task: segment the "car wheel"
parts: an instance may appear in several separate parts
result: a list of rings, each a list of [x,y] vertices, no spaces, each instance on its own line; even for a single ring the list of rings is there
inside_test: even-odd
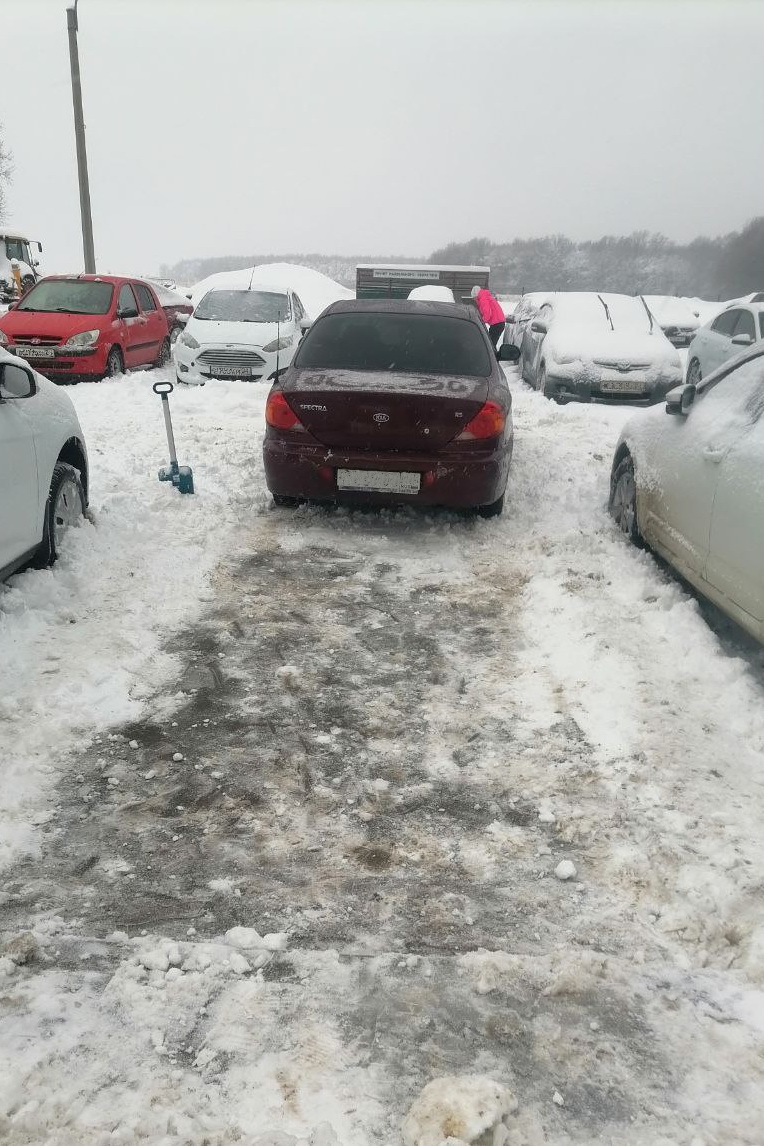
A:
[[[297,507],[300,503],[300,499],[296,497],[283,495],[272,494],[272,498],[275,506],[291,508]]]
[[[46,507],[44,537],[39,556],[36,564],[41,567],[53,564],[58,556],[63,538],[68,530],[81,521],[85,511],[85,498],[80,476],[74,467],[66,463],[57,463],[53,471],[49,495]]]
[[[107,359],[104,377],[111,378],[115,377],[124,373],[124,363],[122,354],[119,348],[115,346],[110,349]]]
[[[169,363],[171,351],[171,345],[169,337],[168,337],[163,340],[160,349],[159,354],[155,362],[155,367],[160,368],[165,366]]]
[[[643,544],[637,518],[636,484],[633,460],[628,452],[618,464],[612,475],[609,502],[609,512],[621,530],[633,544],[639,545]]]
[[[503,493],[499,498],[489,504],[477,507],[477,515],[483,518],[491,518],[500,516],[503,512],[505,496]]]
[[[688,366],[686,381],[688,384],[692,384],[696,386],[702,381],[702,374],[699,361],[697,358],[693,358],[690,362]]]
[[[182,329],[182,326],[174,325],[170,331],[169,338],[171,346],[174,346],[177,341]]]

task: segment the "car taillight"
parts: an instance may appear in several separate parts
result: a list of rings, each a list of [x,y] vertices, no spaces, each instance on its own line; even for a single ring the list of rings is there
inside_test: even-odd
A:
[[[486,401],[477,413],[458,436],[457,440],[472,440],[489,439],[503,434],[506,422],[506,416],[502,407],[494,401]]]
[[[267,400],[265,414],[267,424],[274,428],[284,430],[304,430],[305,428],[290,406],[282,391],[274,391]]]

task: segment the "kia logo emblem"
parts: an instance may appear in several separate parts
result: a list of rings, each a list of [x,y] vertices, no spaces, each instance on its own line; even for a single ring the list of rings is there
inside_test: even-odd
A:
[[[385,423],[389,421],[389,415],[379,412],[381,413],[375,413],[373,417],[375,422],[380,423]]]

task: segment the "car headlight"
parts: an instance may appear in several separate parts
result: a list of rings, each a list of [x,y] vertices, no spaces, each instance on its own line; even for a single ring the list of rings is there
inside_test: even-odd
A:
[[[7,337],[0,329],[0,346],[6,346],[10,343]]]
[[[199,349],[200,343],[195,339],[193,335],[185,331],[183,331],[179,336],[177,341],[193,350]]]
[[[82,348],[94,345],[97,341],[101,332],[97,329],[82,332],[72,336],[63,344],[63,348]]]
[[[272,353],[278,350],[286,349],[293,344],[293,338],[292,334],[287,336],[283,336],[267,344],[262,347],[263,351],[267,353]]]

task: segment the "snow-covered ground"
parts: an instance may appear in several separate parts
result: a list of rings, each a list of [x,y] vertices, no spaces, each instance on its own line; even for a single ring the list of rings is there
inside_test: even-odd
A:
[[[426,1146],[473,1141],[530,1146],[610,1143],[622,1146],[759,1146],[764,1138],[764,925],[761,884],[764,801],[764,659],[649,556],[626,546],[605,513],[610,457],[628,409],[553,404],[522,388],[514,373],[516,447],[507,508],[500,521],[468,521],[452,515],[272,509],[259,462],[265,389],[233,382],[173,394],[179,460],[193,466],[197,493],[185,499],[155,477],[167,450],[153,373],[129,378],[71,390],[91,448],[93,521],[75,533],[55,570],[25,573],[0,592],[0,736],[3,776],[0,990],[0,1138],[9,1143],[299,1146]]]

